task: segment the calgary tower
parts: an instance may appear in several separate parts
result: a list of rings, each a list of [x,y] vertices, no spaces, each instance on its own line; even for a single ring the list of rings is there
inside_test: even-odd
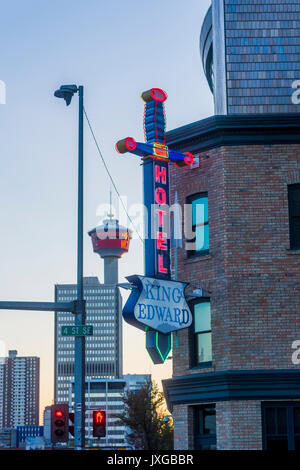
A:
[[[92,240],[93,246],[93,251],[98,254],[104,261],[104,284],[110,285],[114,285],[118,284],[118,261],[122,256],[123,254],[128,252],[132,232],[126,227],[119,225],[119,221],[113,218],[112,210],[104,220],[102,224],[89,231],[89,234]]]

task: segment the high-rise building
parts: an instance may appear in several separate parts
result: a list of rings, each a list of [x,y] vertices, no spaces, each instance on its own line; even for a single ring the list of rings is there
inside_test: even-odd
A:
[[[293,85],[295,81],[299,81],[300,57],[299,17],[300,5],[297,0],[266,0],[262,1],[240,0],[214,0],[203,23],[200,39],[200,49],[204,70],[215,99],[215,115],[266,113],[299,113],[298,107],[293,104],[291,97],[295,89]]]
[[[18,426],[31,425],[39,425],[39,375],[40,361],[38,357],[17,357],[17,351],[9,351],[9,355],[0,365],[0,380],[2,377],[2,384],[0,388],[1,393],[0,398],[0,404],[2,411],[2,421],[0,424],[0,428],[14,428]]]
[[[84,281],[84,297],[86,301],[86,325],[93,325],[93,336],[86,337],[86,378],[120,378],[122,374],[122,339],[121,310],[122,306],[121,297],[117,286],[101,284],[97,277],[86,277]],[[68,402],[70,381],[74,378],[74,336],[62,336],[61,327],[65,325],[74,325],[74,314],[58,311],[55,315],[55,403]],[[55,286],[55,301],[72,301],[76,299],[77,288],[76,284],[63,284]]]
[[[179,205],[190,204],[192,210],[184,221],[186,238],[182,248],[178,248],[178,280],[190,283],[190,293],[199,290],[190,303],[194,319],[192,328],[178,332],[178,347],[173,350],[173,378],[164,381],[165,394],[174,419],[175,449],[266,450],[300,450],[300,381],[299,358],[300,322],[299,312],[300,292],[299,256],[300,252],[300,105],[291,104],[291,84],[299,72],[300,22],[296,19],[300,8],[300,0],[212,0],[212,23],[208,26],[210,14],[206,17],[202,31],[207,40],[201,42],[205,56],[203,61],[207,75],[213,70],[215,111],[219,115],[195,122],[167,133],[167,144],[176,150],[193,152],[200,164],[178,171],[174,166],[170,167],[171,201],[178,195]],[[209,54],[209,41],[213,41],[213,54]]]
[[[84,277],[84,297],[86,301],[86,325],[93,325],[93,336],[86,337],[86,379],[103,378],[112,379],[121,378],[123,373],[122,356],[122,299],[117,285],[118,281],[118,261],[123,254],[128,252],[131,234],[128,229],[119,225],[118,221],[109,214],[108,218],[104,220],[102,225],[98,226],[89,232],[92,242],[94,251],[104,259],[104,284],[100,284],[97,277]],[[58,311],[55,315],[55,403],[68,402],[69,398],[69,387],[74,375],[74,337],[62,335],[61,329],[62,325],[74,325],[74,314]],[[77,286],[73,284],[61,284],[55,286],[55,301],[72,301],[76,299]]]

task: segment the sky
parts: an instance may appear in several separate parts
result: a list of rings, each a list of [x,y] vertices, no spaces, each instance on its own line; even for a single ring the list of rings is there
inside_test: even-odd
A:
[[[142,170],[136,157],[116,154],[115,142],[129,135],[143,142],[143,104],[140,98],[141,92],[156,86],[167,91],[166,113],[168,130],[205,118],[213,114],[213,100],[203,72],[199,50],[199,36],[202,22],[211,0],[84,0],[11,0],[7,2],[0,0],[0,80],[6,84],[6,104],[0,104],[0,203],[1,213],[0,236],[0,300],[21,301],[53,301],[55,283],[76,283],[77,183],[77,97],[67,109],[62,100],[54,99],[53,92],[63,84],[76,84],[85,86],[85,107],[106,161],[120,193],[128,202],[128,208],[134,212],[133,204],[142,204]],[[15,348],[20,355],[38,356],[41,360],[41,410],[53,401],[54,313],[0,311],[0,340],[5,352]],[[103,262],[92,250],[88,231],[100,222],[102,205],[109,202],[110,182],[85,123],[84,275],[98,277],[103,283]],[[154,366],[146,352],[144,333],[124,323],[123,335],[124,373],[151,373],[158,383],[172,374],[171,361]],[[138,238],[132,240],[130,252],[119,261],[120,283],[129,275],[143,273],[143,246]],[[118,213],[118,199],[113,191],[114,212],[124,221],[124,213]]]

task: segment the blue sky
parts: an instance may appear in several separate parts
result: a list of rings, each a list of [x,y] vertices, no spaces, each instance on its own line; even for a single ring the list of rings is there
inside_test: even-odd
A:
[[[152,87],[159,87],[166,90],[169,97],[166,105],[168,130],[213,115],[213,100],[203,73],[199,51],[199,38],[202,21],[210,4],[210,0],[126,0],[97,1],[61,0],[12,0],[1,4],[0,29],[0,79],[6,83],[6,105],[0,105],[0,136],[1,146],[0,169],[0,200],[1,214],[0,237],[0,299],[5,300],[53,300],[55,283],[74,283],[76,270],[76,218],[77,140],[77,98],[67,109],[62,101],[53,98],[53,91],[66,82],[85,86],[85,106],[108,165],[122,195],[127,196],[129,205],[142,202],[142,175],[138,160],[134,157],[118,155],[114,149],[115,141],[130,135],[139,140],[143,139],[142,121],[143,105],[139,97],[141,92]],[[36,355],[41,357],[41,406],[51,403],[53,392],[53,314],[40,312],[1,312],[0,340],[5,341],[7,349],[17,349],[21,355]],[[99,221],[96,215],[98,205],[109,201],[109,182],[86,125],[85,130],[85,233]],[[144,334],[125,324],[124,329],[124,372],[152,373],[157,380],[171,374],[170,360],[165,366],[153,366],[144,349]],[[130,252],[120,262],[120,281],[127,275],[143,272],[143,257],[141,241],[133,239]],[[89,237],[85,235],[85,275],[98,275],[102,281],[103,263],[92,251]]]

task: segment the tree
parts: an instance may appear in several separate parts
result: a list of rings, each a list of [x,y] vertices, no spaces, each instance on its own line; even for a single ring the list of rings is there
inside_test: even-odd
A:
[[[121,416],[119,416],[120,422],[128,427],[127,440],[135,449],[152,450],[173,450],[173,420],[163,421],[163,419],[167,414],[165,403],[164,395],[158,388],[157,383],[149,381],[145,382],[143,387],[137,391],[133,391],[127,390],[123,398],[125,406],[125,410]]]

